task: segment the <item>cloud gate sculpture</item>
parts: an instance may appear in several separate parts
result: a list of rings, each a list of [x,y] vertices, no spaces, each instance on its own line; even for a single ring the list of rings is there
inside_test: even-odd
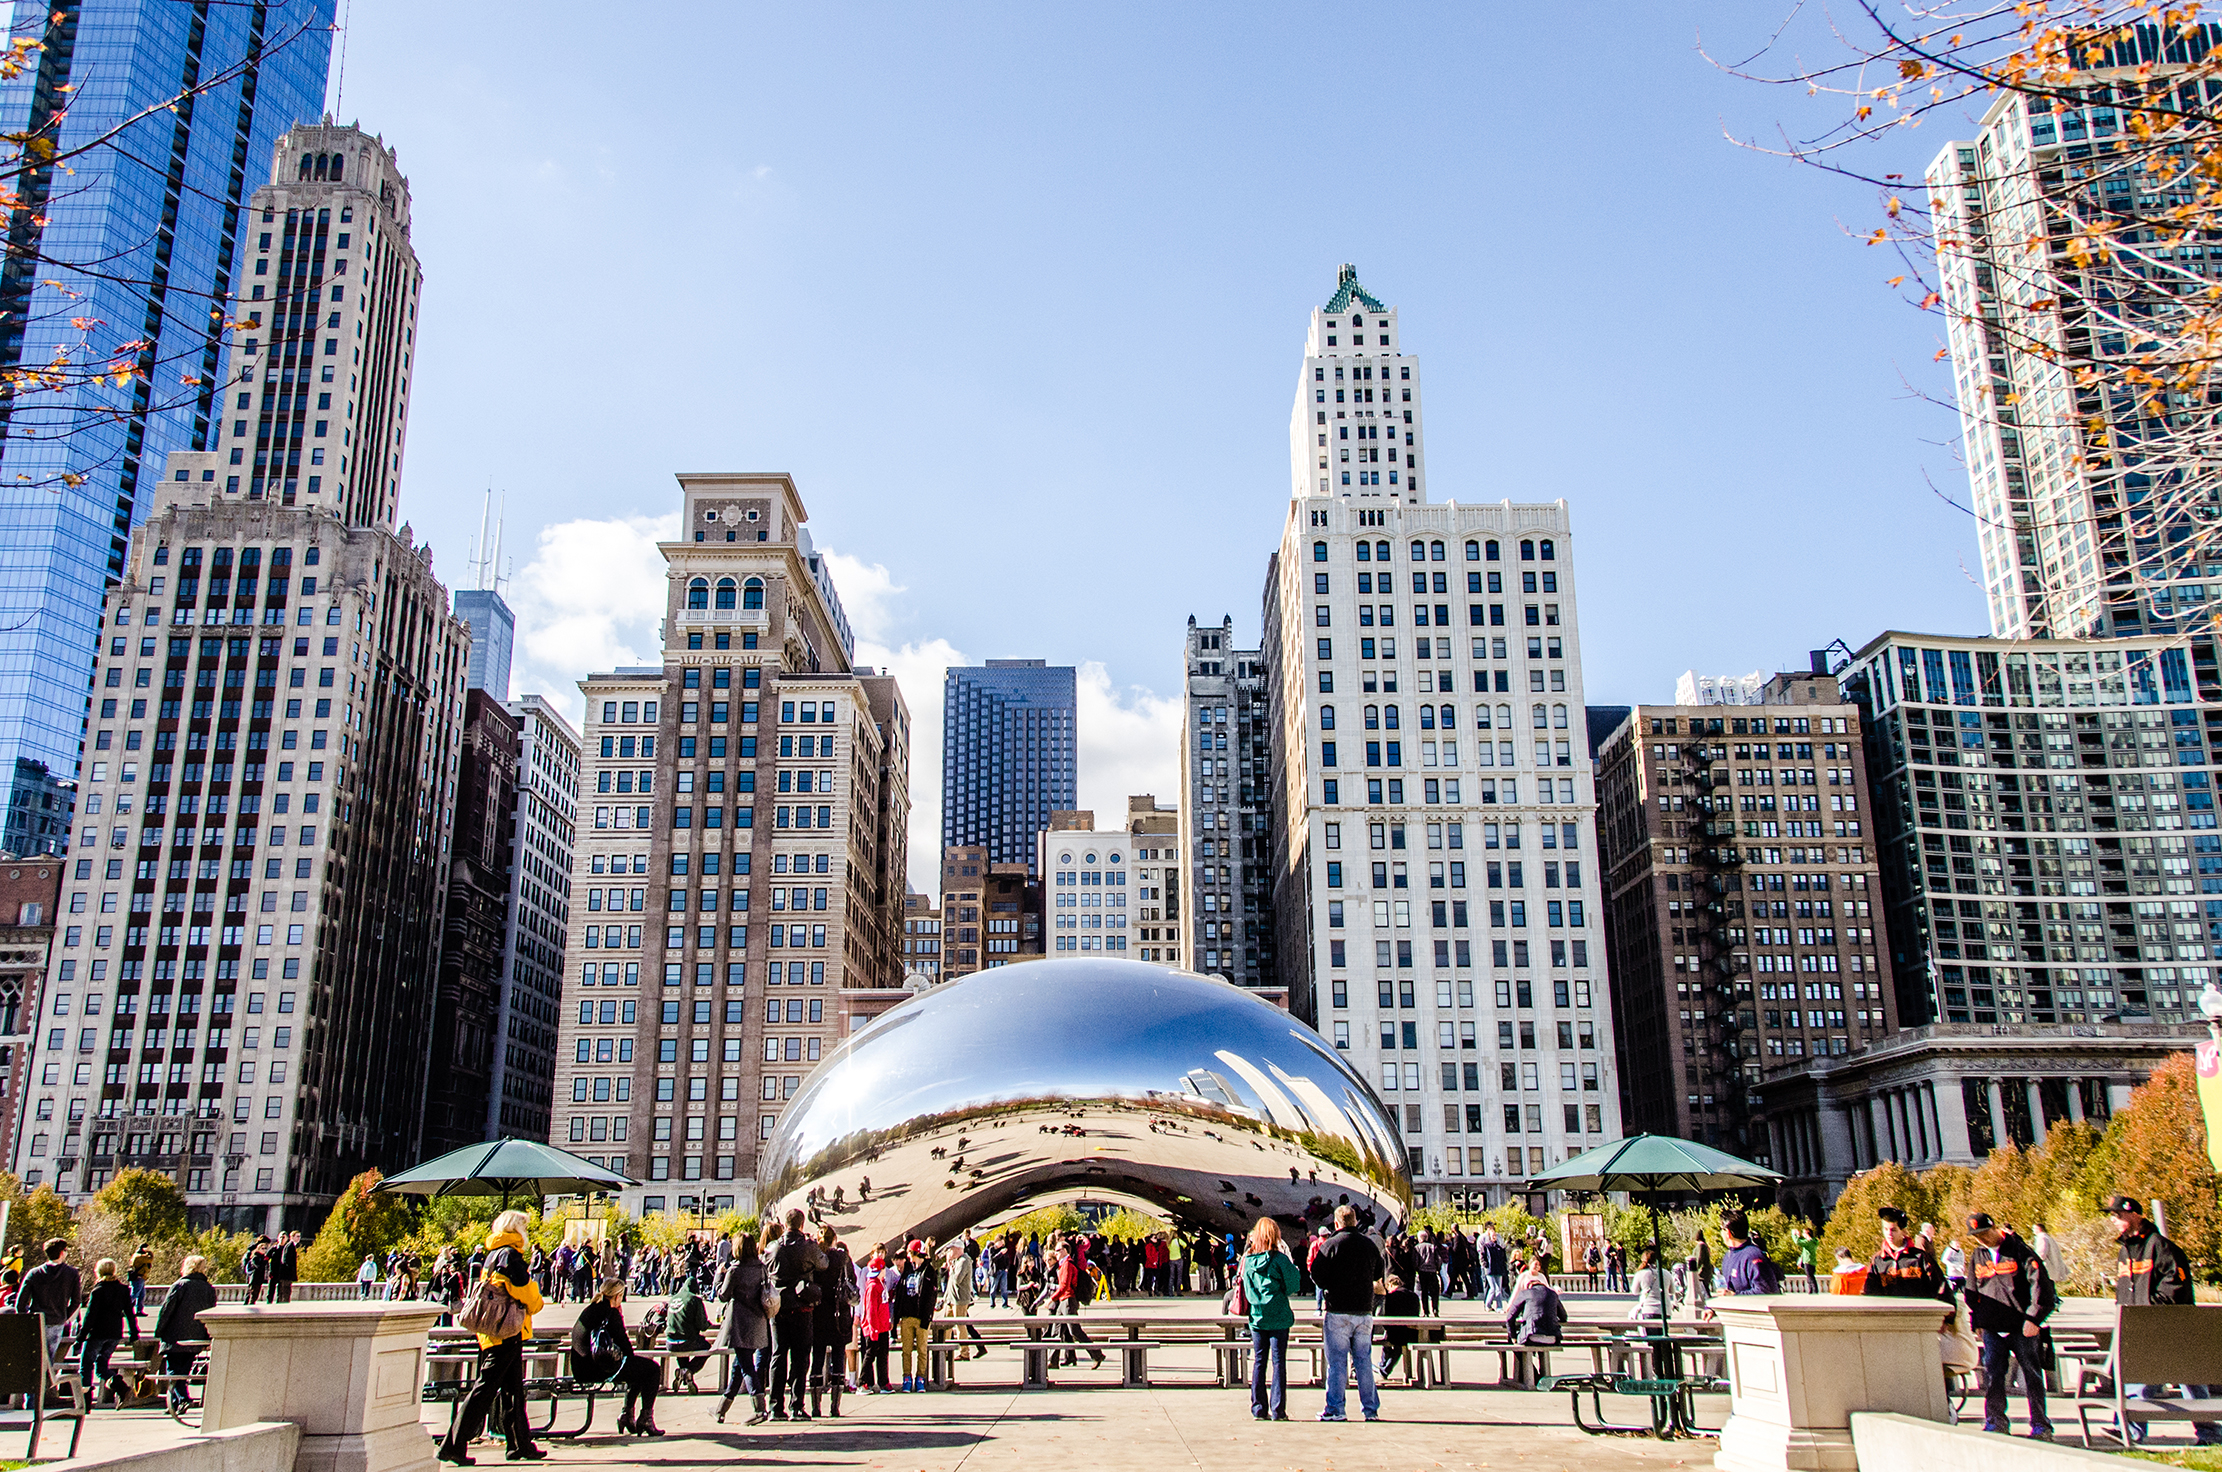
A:
[[[804,1204],[858,1247],[916,1236],[948,1237],[1041,1199],[1133,1200],[1214,1231],[1241,1230],[1262,1213],[1291,1225],[1320,1222],[1343,1200],[1384,1221],[1408,1215],[1411,1193],[1396,1121],[1348,1062],[1310,1028],[1261,998],[1213,978],[1137,961],[1075,958],[1026,962],[979,973],[920,995],[867,1024],[821,1064],[786,1111],[759,1168],[759,1198],[768,1212]]]

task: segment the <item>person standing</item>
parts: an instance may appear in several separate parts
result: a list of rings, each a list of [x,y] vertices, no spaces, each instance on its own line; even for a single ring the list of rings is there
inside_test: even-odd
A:
[[[952,1246],[947,1256],[944,1280],[941,1291],[940,1312],[949,1320],[967,1321],[976,1296],[975,1266],[961,1246]],[[965,1322],[959,1326],[975,1344],[956,1353],[956,1359],[984,1358],[987,1352],[977,1327]],[[952,1329],[949,1338],[956,1338],[956,1330]]]
[[[930,1367],[927,1339],[938,1291],[936,1274],[922,1240],[913,1239],[907,1246],[892,1300],[891,1312],[895,1323],[905,1392],[924,1391]]]
[[[518,1329],[502,1338],[479,1332],[479,1359],[475,1383],[438,1451],[439,1459],[455,1465],[473,1465],[468,1449],[499,1404],[509,1460],[540,1460],[548,1454],[533,1444],[525,1404],[523,1347],[532,1335],[531,1315],[545,1305],[531,1274],[524,1232],[530,1221],[525,1212],[511,1209],[495,1217],[485,1244],[486,1256],[480,1279],[489,1293],[505,1293],[524,1309]],[[366,1258],[366,1264],[375,1275],[375,1259]]]
[[[244,1254],[240,1265],[242,1277],[247,1287],[245,1302],[251,1306],[261,1301],[267,1291],[270,1279],[269,1238],[258,1235]]]
[[[1239,1265],[1240,1283],[1246,1302],[1252,1353],[1251,1376],[1251,1413],[1254,1419],[1286,1421],[1286,1356],[1289,1336],[1294,1324],[1293,1296],[1300,1290],[1301,1275],[1284,1249],[1280,1225],[1270,1216],[1259,1218],[1248,1236],[1248,1251]]]
[[[850,1254],[839,1242],[834,1226],[829,1222],[820,1225],[818,1246],[824,1262],[815,1275],[820,1298],[814,1304],[810,1377],[811,1411],[814,1418],[822,1413],[824,1398],[830,1393],[831,1415],[838,1419],[846,1378],[846,1351],[855,1331],[856,1276]]]
[[[1418,1299],[1420,1315],[1430,1317],[1439,1316],[1443,1272],[1448,1263],[1448,1253],[1429,1229],[1421,1229],[1414,1251],[1415,1276],[1413,1287]]]
[[[1981,1362],[1986,1384],[1984,1431],[2002,1434],[2008,1433],[2007,1388],[2010,1369],[2018,1362],[2023,1375],[2032,1439],[2051,1440],[2054,1431],[2047,1415],[2041,1345],[2044,1323],[2057,1306],[2056,1289],[2040,1259],[2020,1237],[1997,1226],[1989,1214],[1978,1212],[1968,1216],[1968,1232],[1980,1246],[1973,1263],[1968,1300],[1973,1325],[1981,1333]]]
[[[809,1420],[810,1416],[805,1403],[817,1300],[820,1295],[816,1277],[825,1265],[823,1250],[804,1233],[805,1211],[792,1207],[786,1214],[784,1232],[771,1255],[769,1270],[780,1295],[779,1311],[772,1325],[773,1350],[769,1391],[771,1420]],[[699,1244],[690,1241],[689,1274],[680,1281],[691,1282],[691,1272],[700,1268]]]
[[[299,1257],[301,1245],[301,1235],[297,1230],[281,1234],[272,1256],[272,1278],[276,1303],[290,1303],[299,1274]]]
[[[138,1245],[129,1261],[127,1283],[132,1299],[132,1309],[135,1314],[144,1312],[144,1296],[147,1276],[153,1264],[151,1244],[143,1242]]]
[[[1066,1241],[1052,1255],[1054,1278],[1050,1293],[1049,1316],[1063,1316],[1068,1322],[1059,1326],[1057,1337],[1067,1344],[1089,1344],[1093,1367],[1101,1368],[1105,1357],[1076,1322],[1081,1300],[1082,1263],[1077,1243]],[[1077,1363],[1077,1351],[1067,1347],[1063,1352],[1063,1363],[1069,1366]],[[1057,1363],[1057,1352],[1052,1351],[1049,1362],[1053,1365]]]
[[[1818,1238],[1810,1228],[1799,1226],[1792,1229],[1792,1241],[1797,1263],[1806,1280],[1809,1294],[1819,1293],[1817,1268],[1818,1250]]]
[[[1634,1275],[1631,1286],[1635,1296],[1635,1303],[1631,1313],[1631,1321],[1637,1324],[1651,1324],[1664,1333],[1667,1317],[1665,1295],[1665,1280],[1658,1263],[1657,1252],[1646,1246],[1642,1251],[1638,1270]]]
[[[69,1245],[62,1238],[52,1238],[43,1245],[43,1262],[24,1276],[17,1291],[17,1311],[36,1311],[42,1319],[49,1363],[57,1356],[66,1323],[82,1303],[81,1280],[77,1270],[65,1261]]]
[[[1494,1310],[1502,1306],[1507,1297],[1506,1280],[1508,1261],[1507,1251],[1494,1226],[1486,1227],[1477,1249],[1483,1286],[1483,1300],[1488,1308]]]
[[[2119,1193],[2108,1201],[2107,1210],[2116,1228],[2118,1245],[2114,1294],[2119,1305],[2191,1306],[2196,1301],[2188,1259],[2178,1245],[2155,1229],[2145,1215],[2141,1201]],[[2207,1446],[2222,1445],[2222,1422],[2193,1422],[2195,1443]],[[2209,1398],[2218,1393],[2212,1385],[2186,1385],[2181,1388],[2186,1398]],[[2124,1393],[2142,1398],[2152,1396],[2163,1387],[2147,1384],[2126,1385]],[[2144,1422],[2133,1422],[2124,1428],[2125,1440],[2144,1441]]]
[[[373,1291],[380,1280],[380,1271],[375,1254],[367,1254],[359,1266],[356,1276],[359,1299],[371,1299],[374,1295]],[[526,1276],[530,1278],[529,1267]]]
[[[1883,1244],[1869,1263],[1862,1291],[1863,1295],[1932,1298],[1950,1306],[1955,1299],[1935,1256],[1908,1233],[1906,1212],[1892,1205],[1879,1208]]]
[[[1346,1421],[1346,1382],[1351,1369],[1355,1367],[1362,1413],[1367,1421],[1379,1420],[1380,1403],[1371,1360],[1373,1289],[1383,1272],[1383,1258],[1377,1245],[1357,1228],[1356,1211],[1346,1203],[1335,1208],[1334,1230],[1319,1247],[1312,1273],[1321,1290],[1325,1313],[1323,1331],[1326,1365],[1326,1404],[1319,1417],[1320,1421]]]
[[[1741,1212],[1732,1212],[1723,1217],[1721,1229],[1727,1252],[1723,1265],[1723,1290],[1728,1295],[1762,1295],[1780,1292],[1780,1274],[1762,1247],[1752,1239],[1748,1218]]]
[[[883,1394],[890,1390],[888,1375],[889,1339],[892,1331],[891,1298],[894,1276],[884,1251],[875,1250],[863,1274],[858,1316],[860,1347],[859,1383],[865,1394]]]
[[[715,1347],[729,1351],[727,1378],[715,1419],[721,1424],[745,1382],[751,1397],[754,1410],[748,1425],[760,1424],[768,1418],[765,1381],[771,1338],[771,1322],[762,1305],[769,1278],[754,1235],[741,1236],[736,1254],[720,1282],[718,1300],[726,1305]]]

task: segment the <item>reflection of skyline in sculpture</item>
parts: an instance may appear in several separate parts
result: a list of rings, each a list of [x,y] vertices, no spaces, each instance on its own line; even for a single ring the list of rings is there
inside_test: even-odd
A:
[[[1410,1188],[1395,1120],[1341,1055],[1298,1020],[1228,983],[1163,966],[1102,957],[1032,961],[980,973],[911,999],[864,1026],[819,1067],[786,1111],[762,1158],[760,1200],[769,1211],[807,1203],[859,1248],[914,1236],[947,1237],[1027,1203],[1079,1198],[1133,1201],[1216,1231],[1241,1230],[1261,1213],[1312,1226],[1343,1199],[1382,1221],[1409,1213]]]

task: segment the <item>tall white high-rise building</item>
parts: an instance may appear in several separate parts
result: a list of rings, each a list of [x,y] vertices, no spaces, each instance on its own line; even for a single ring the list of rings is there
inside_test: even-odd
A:
[[[1421,499],[1420,471],[1423,442],[1419,372],[1416,359],[1401,352],[1396,311],[1375,299],[1359,284],[1353,264],[1340,267],[1337,290],[1327,305],[1313,310],[1291,423],[1292,493],[1296,498],[1333,493],[1414,503]]]
[[[1277,965],[1295,1010],[1353,1058],[1400,1117],[1415,1184],[1428,1199],[1512,1200],[1538,1171],[1618,1134],[1619,1116],[1596,852],[1596,797],[1585,736],[1570,522],[1565,504],[1431,504],[1423,496],[1416,360],[1399,350],[1395,318],[1345,270],[1329,307],[1314,312],[1295,412],[1295,497],[1266,581],[1264,651],[1275,693],[1272,790]]]

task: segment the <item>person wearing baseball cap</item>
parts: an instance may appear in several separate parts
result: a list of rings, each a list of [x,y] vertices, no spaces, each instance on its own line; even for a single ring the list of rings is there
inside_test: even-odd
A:
[[[2143,1203],[2128,1194],[2117,1194],[2108,1201],[2105,1208],[2117,1229],[2116,1300],[2121,1305],[2187,1306],[2196,1303],[2187,1258],[2178,1245],[2159,1232],[2145,1215]],[[2194,1422],[2195,1441],[2201,1445],[2222,1445],[2222,1422]],[[2162,1392],[2162,1386],[2133,1384],[2124,1388],[2131,1397],[2152,1397]],[[2215,1396],[2214,1386],[2185,1385],[2182,1393],[2191,1399]],[[2143,1442],[2146,1430],[2145,1423],[2132,1421],[2124,1430],[2127,1441]]]
[[[1970,1265],[1968,1301],[1972,1323],[1981,1335],[1983,1368],[1986,1384],[1984,1430],[2001,1434],[2008,1433],[2007,1382],[2011,1363],[2019,1361],[2027,1397],[2031,1439],[2050,1440],[2054,1432],[2046,1412],[2042,1344],[2043,1324],[2057,1306],[2057,1291],[2041,1260],[2021,1237],[1998,1226],[1989,1214],[1977,1211],[1967,1218],[1967,1233],[1980,1245]]]
[[[1953,1302],[1952,1292],[1933,1254],[1910,1237],[1906,1212],[1895,1206],[1884,1206],[1876,1213],[1882,1225],[1883,1244],[1870,1261],[1862,1291],[1864,1295],[1934,1298],[1948,1305]]]

